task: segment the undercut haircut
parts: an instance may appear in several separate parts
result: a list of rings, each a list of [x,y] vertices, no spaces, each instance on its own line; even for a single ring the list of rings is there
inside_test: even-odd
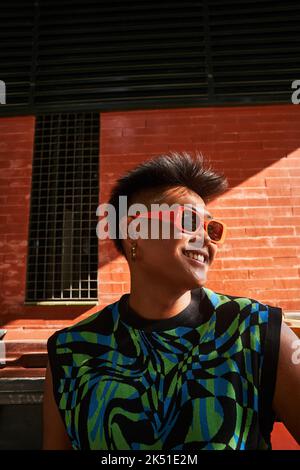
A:
[[[193,155],[187,152],[171,152],[157,156],[140,164],[120,177],[113,188],[108,202],[115,207],[117,220],[116,229],[116,237],[113,241],[119,253],[125,256],[125,252],[123,246],[122,241],[119,237],[119,196],[127,196],[128,206],[135,202],[137,196],[152,190],[162,191],[174,187],[182,187],[192,191],[200,196],[206,204],[226,191],[228,187],[228,183],[224,174],[220,174],[215,172],[208,161],[198,152]]]

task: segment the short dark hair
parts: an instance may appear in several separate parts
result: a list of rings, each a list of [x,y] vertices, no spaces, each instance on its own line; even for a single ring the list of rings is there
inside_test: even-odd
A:
[[[119,212],[119,196],[127,196],[129,206],[133,198],[139,193],[156,188],[161,189],[180,186],[191,190],[200,196],[206,203],[221,194],[225,192],[228,187],[228,183],[226,178],[223,174],[219,174],[214,171],[208,161],[204,161],[203,155],[197,152],[194,156],[186,152],[170,152],[145,161],[126,173],[118,179],[112,191],[108,202],[115,207],[118,222]],[[125,255],[121,239],[119,237],[119,228],[117,223],[117,237],[113,240],[117,249],[121,254]]]

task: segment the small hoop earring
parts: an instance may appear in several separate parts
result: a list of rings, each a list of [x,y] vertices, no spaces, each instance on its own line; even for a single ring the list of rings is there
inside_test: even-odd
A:
[[[131,248],[131,258],[134,262],[136,259],[136,245],[133,245]]]

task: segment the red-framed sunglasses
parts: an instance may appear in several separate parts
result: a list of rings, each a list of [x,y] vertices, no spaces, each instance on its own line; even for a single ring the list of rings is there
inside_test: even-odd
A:
[[[184,206],[179,206],[175,209],[156,211],[149,211],[138,214],[132,217],[137,218],[141,217],[150,219],[153,218],[166,221],[169,220],[183,233],[194,234],[202,228],[206,231],[211,241],[216,244],[222,244],[225,239],[227,228],[225,223],[216,219],[205,220],[197,210]]]

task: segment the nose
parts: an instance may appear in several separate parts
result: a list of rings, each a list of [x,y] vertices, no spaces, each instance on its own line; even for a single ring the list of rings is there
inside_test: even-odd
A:
[[[205,245],[209,244],[211,241],[211,239],[208,234],[207,230],[204,230],[204,235]]]
[[[192,248],[198,248],[200,249],[208,245],[211,241],[211,240],[206,230],[201,230],[189,240],[189,247]]]

